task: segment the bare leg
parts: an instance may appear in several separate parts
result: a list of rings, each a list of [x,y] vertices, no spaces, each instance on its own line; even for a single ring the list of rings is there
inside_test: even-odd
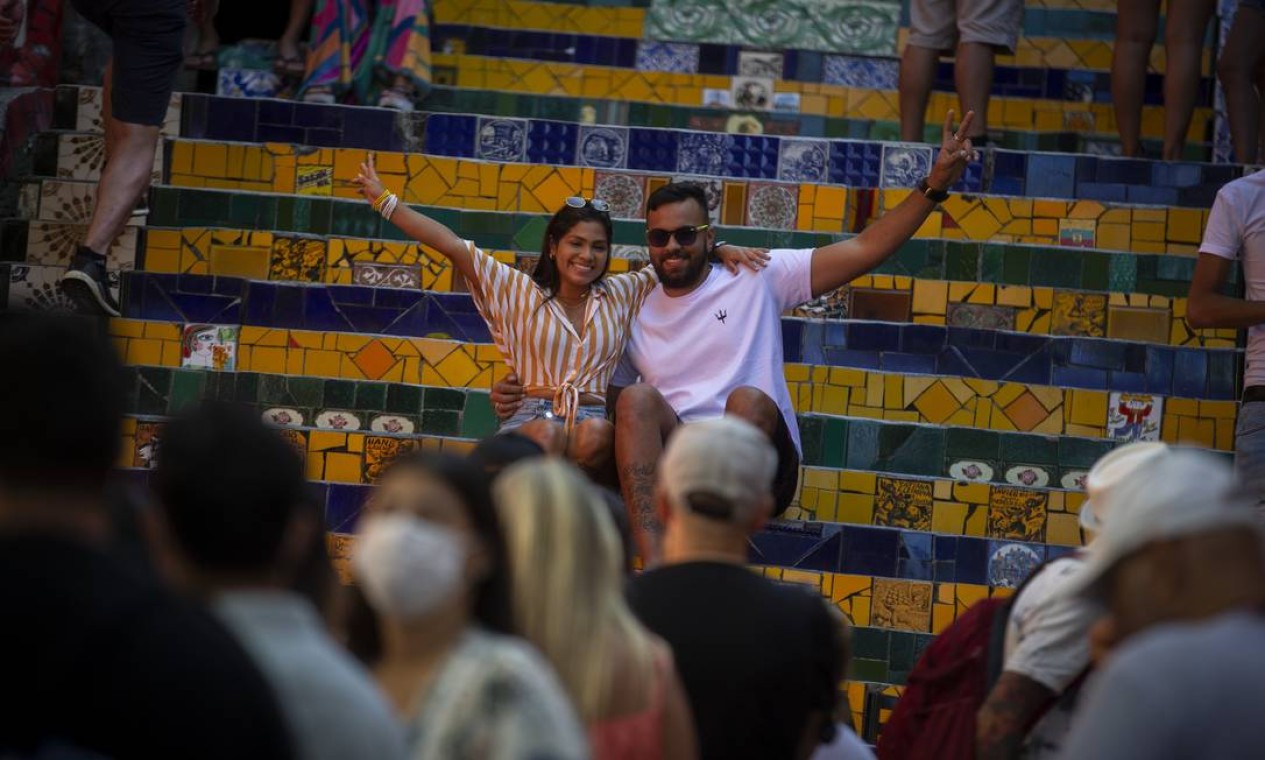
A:
[[[279,51],[283,59],[300,59],[298,44],[305,30],[312,11],[313,0],[290,0],[290,13],[286,28],[278,41]]]
[[[659,392],[649,385],[637,384],[624,389],[620,394],[616,404],[615,453],[623,497],[629,512],[633,533],[645,568],[658,560],[662,526],[655,515],[653,499],[657,463],[662,453],[665,441],[678,424],[676,414]]]
[[[1115,115],[1124,156],[1137,156],[1140,149],[1141,117],[1147,68],[1151,48],[1154,42],[1158,24],[1159,0],[1119,0],[1117,11],[1111,75],[1111,89]],[[1169,60],[1169,72],[1173,64]]]
[[[1258,73],[1265,58],[1265,46],[1260,45],[1265,33],[1265,14],[1255,9],[1240,6],[1237,10],[1218,64],[1218,76],[1224,89],[1230,130],[1236,161],[1240,163],[1255,163],[1257,155],[1262,101],[1257,88]]]
[[[1165,26],[1166,74],[1164,81],[1165,125],[1163,156],[1164,160],[1180,160],[1198,93],[1204,39],[1213,7],[1213,0],[1184,0],[1169,3]]]
[[[972,135],[963,136],[974,139],[987,135],[988,127],[987,119],[989,99],[994,78],[995,50],[992,45],[976,42],[961,42],[957,48],[955,66],[955,86],[958,94],[962,115],[974,110],[975,116]]]
[[[907,44],[901,60],[899,78],[899,91],[901,139],[908,142],[918,142],[924,140],[925,113],[929,99],[940,54],[939,51]]]
[[[94,211],[83,245],[98,253],[105,253],[130,217],[139,196],[149,184],[153,169],[155,152],[160,133],[160,127],[135,124],[119,121],[111,116],[107,120],[106,130],[115,132],[114,150],[103,171],[97,190]]]
[[[743,419],[759,429],[771,439],[776,431],[780,415],[780,411],[773,399],[762,391],[754,387],[744,386],[736,389],[727,397],[725,413]]]
[[[521,425],[515,432],[537,443],[548,456],[561,456],[566,452],[567,442],[564,427],[551,419],[534,419]]]
[[[580,422],[574,429],[569,442],[567,456],[594,481],[603,485],[614,487],[618,486],[618,477],[614,468],[614,441],[615,429],[612,423],[604,419],[591,419]]]

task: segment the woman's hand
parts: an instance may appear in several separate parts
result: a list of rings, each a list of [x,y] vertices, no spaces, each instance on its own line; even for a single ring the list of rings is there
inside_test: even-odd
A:
[[[366,162],[361,163],[358,175],[351,181],[360,188],[366,199],[371,203],[375,202],[380,197],[384,190],[384,186],[375,171],[373,153],[369,153]]]
[[[947,113],[943,129],[941,149],[928,179],[928,185],[935,191],[947,190],[962,176],[969,162],[979,160],[979,155],[966,135],[975,115],[973,110],[967,113],[956,131],[953,128],[954,112],[951,108]]]
[[[523,388],[516,374],[511,373],[501,380],[494,383],[490,397],[496,415],[502,422],[512,416],[521,407],[523,398]]]
[[[753,271],[757,272],[766,267],[770,257],[767,249],[741,247],[730,245],[725,245],[713,250],[715,254],[729,271],[736,276],[739,272],[740,266],[744,265]]]

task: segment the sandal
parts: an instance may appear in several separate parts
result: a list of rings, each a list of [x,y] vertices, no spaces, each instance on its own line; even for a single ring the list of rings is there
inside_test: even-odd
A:
[[[390,109],[405,112],[411,112],[415,109],[413,93],[405,90],[399,87],[391,87],[384,90],[381,94],[378,100],[378,107]]]
[[[336,103],[336,99],[331,88],[326,86],[314,86],[309,88],[301,97],[304,102],[317,104],[332,105]]]
[[[304,60],[301,56],[285,57],[279,55],[274,62],[274,69],[280,76],[302,77],[306,70],[306,65]]]
[[[195,51],[186,56],[184,64],[186,68],[194,70],[205,71],[215,71],[218,67],[217,51],[213,50],[207,51]]]

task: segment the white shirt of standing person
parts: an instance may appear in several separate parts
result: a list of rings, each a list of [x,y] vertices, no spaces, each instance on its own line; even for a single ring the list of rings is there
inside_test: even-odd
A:
[[[1265,301],[1265,171],[1260,171],[1227,184],[1219,191],[1210,213],[1199,251],[1226,259],[1242,261],[1245,284],[1245,298],[1249,301]],[[1246,366],[1243,387],[1265,385],[1265,323],[1247,328]]]

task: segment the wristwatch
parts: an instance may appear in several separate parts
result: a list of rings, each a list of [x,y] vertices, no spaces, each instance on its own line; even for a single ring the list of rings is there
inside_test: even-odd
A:
[[[950,193],[946,190],[938,190],[931,188],[928,182],[928,178],[925,177],[919,181],[917,187],[918,191],[934,203],[941,203],[950,197]]]

